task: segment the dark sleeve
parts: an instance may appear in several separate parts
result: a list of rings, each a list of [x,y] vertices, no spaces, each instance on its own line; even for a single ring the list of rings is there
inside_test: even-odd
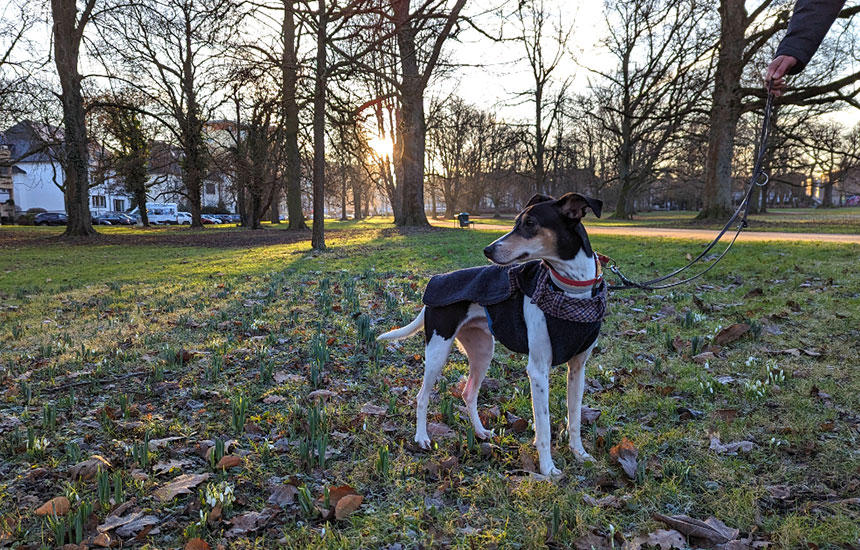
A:
[[[844,4],[846,0],[798,0],[788,26],[787,33],[781,42],[776,52],[776,56],[785,55],[795,57],[799,62],[787,73],[796,74],[803,70],[820,45]]]

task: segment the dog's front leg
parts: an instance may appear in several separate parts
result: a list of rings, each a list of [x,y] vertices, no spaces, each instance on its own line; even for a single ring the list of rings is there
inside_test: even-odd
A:
[[[552,359],[552,349],[543,312],[526,297],[524,301],[524,315],[528,332],[529,356],[527,371],[530,383],[533,412],[535,436],[535,444],[538,451],[541,473],[546,476],[555,476],[561,473],[554,465],[551,454],[551,433],[549,407],[549,377]]]
[[[581,411],[585,380],[585,364],[596,344],[596,340],[587,350],[575,356],[568,362],[567,385],[568,415],[568,425],[569,445],[575,457],[581,462],[593,461],[591,455],[586,452],[581,442]]]

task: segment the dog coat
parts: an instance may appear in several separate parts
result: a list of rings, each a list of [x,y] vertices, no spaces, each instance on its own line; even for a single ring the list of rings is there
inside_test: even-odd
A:
[[[552,365],[558,365],[586,350],[596,339],[607,308],[607,289],[604,281],[592,289],[592,298],[584,299],[570,298],[550,280],[548,269],[542,261],[536,260],[512,266],[494,265],[464,269],[432,277],[425,290],[422,303],[430,307],[442,307],[461,302],[472,302],[484,306],[490,330],[496,339],[510,350],[519,353],[528,353],[528,337],[523,311],[523,300],[527,297],[544,312],[552,350]]]

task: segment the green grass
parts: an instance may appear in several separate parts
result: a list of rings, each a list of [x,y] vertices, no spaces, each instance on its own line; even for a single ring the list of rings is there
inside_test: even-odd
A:
[[[860,234],[860,206],[828,209],[820,208],[816,209],[808,208],[773,209],[763,214],[754,214],[749,216],[750,224],[748,231],[775,231],[784,232]],[[670,212],[642,212],[635,215],[633,220],[615,220],[609,217],[610,211],[601,219],[590,217],[585,220],[586,226],[688,228],[715,229],[721,228],[724,222],[702,223],[695,220],[697,211],[672,211]],[[477,225],[512,225],[512,217],[505,216],[501,218],[485,217],[471,217]]]
[[[256,246],[250,241],[217,246],[219,238],[242,230],[208,227],[193,245],[154,244],[145,238],[196,235],[185,229],[138,230],[106,227],[104,243],[66,246],[51,238],[59,229],[28,229],[24,234],[45,239],[0,248],[0,543],[54,544],[53,530],[31,510],[62,493],[96,505],[83,531],[85,541],[118,503],[99,505],[97,482],[69,479],[69,467],[95,453],[106,458],[121,480],[123,500],[137,499],[132,508],[159,517],[160,531],[128,544],[179,548],[193,535],[232,547],[382,547],[397,542],[405,546],[544,547],[551,529],[553,545],[566,548],[586,533],[618,531],[627,539],[665,527],[652,519],[653,512],[717,518],[753,537],[787,548],[856,546],[860,533],[856,496],[860,482],[860,387],[857,370],[860,312],[857,245],[740,243],[700,284],[658,294],[614,294],[597,353],[588,364],[585,404],[603,411],[596,424],[584,428],[583,441],[597,463],[577,465],[563,435],[565,373],[561,366],[552,371],[553,457],[565,476],[554,484],[523,475],[523,454],[534,456],[531,430],[514,434],[500,418],[489,422],[499,435],[482,449],[466,447],[468,423],[449,390],[468,369],[465,358],[455,351],[443,375],[446,387],[431,403],[431,420],[442,421],[442,407],[451,402],[456,438],[440,440],[430,453],[413,448],[415,394],[420,386],[422,337],[380,351],[359,333],[357,318],[366,315],[375,334],[409,321],[418,310],[423,286],[434,273],[485,263],[480,250],[500,232],[448,230],[400,232],[381,221],[329,223],[328,253],[311,253],[307,239]],[[306,515],[299,503],[288,504],[256,531],[227,539],[230,519],[265,508],[273,483],[291,481],[317,498],[329,487],[349,485],[365,497],[361,508],[345,521]],[[616,258],[631,275],[646,277],[680,266],[702,243],[596,235],[593,247]],[[178,473],[158,474],[153,464],[184,459],[183,473],[212,473],[211,483],[227,481],[237,496],[222,520],[201,528],[198,489],[163,503],[152,494]],[[531,418],[524,358],[498,347],[489,375],[500,383],[482,390],[478,405]],[[333,392],[317,435],[327,434],[329,455],[322,467],[307,454],[315,342],[327,351],[316,385]],[[747,320],[762,331],[727,345],[705,367],[666,343],[708,342],[720,327]],[[197,451],[201,441],[236,439],[244,466],[222,473]],[[644,470],[633,483],[611,461],[607,450],[624,436],[635,443]],[[752,452],[729,457],[708,449],[710,431],[718,431],[721,442],[753,441]],[[130,449],[149,438],[181,437],[152,452],[144,469]],[[753,397],[745,383],[766,380],[768,362],[785,372],[786,380]],[[622,498],[620,508],[588,506],[582,496]],[[248,399],[247,426],[235,426],[237,396]],[[384,417],[359,413],[366,402],[388,409]],[[734,409],[738,418],[728,423],[717,411]],[[774,486],[787,486],[788,499],[776,498]],[[448,457],[457,457],[454,469],[438,468]],[[119,238],[140,238],[142,244],[115,244]],[[27,430],[47,448],[28,445]],[[178,350],[200,352],[186,363]],[[388,467],[377,465],[387,447]],[[799,357],[779,351],[798,348]]]

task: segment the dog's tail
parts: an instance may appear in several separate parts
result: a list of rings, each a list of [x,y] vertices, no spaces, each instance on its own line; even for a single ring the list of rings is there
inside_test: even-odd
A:
[[[424,327],[424,319],[425,309],[423,306],[422,309],[416,318],[410,323],[404,327],[398,328],[382,334],[377,337],[377,341],[398,341],[412,336]]]

